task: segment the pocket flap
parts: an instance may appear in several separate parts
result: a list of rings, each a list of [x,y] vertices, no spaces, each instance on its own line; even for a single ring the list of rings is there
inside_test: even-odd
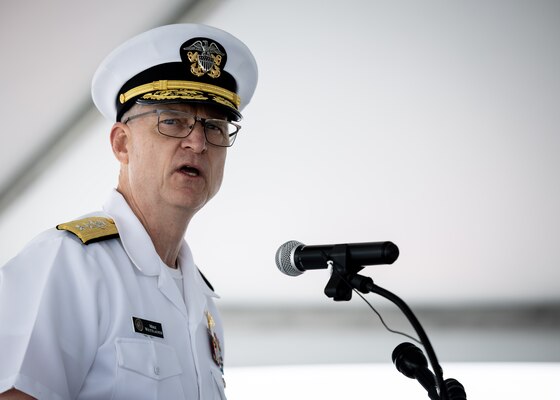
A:
[[[159,380],[165,379],[182,373],[182,369],[175,351],[172,347],[158,342],[140,339],[118,338],[116,342],[117,359],[119,367],[136,372],[154,379]]]

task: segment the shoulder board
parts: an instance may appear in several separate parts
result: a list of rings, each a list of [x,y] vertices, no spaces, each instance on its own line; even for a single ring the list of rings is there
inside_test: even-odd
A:
[[[94,216],[57,225],[56,228],[59,230],[65,230],[74,234],[86,245],[93,242],[105,240],[118,237],[119,235],[115,223],[112,219],[104,217],[96,217]]]

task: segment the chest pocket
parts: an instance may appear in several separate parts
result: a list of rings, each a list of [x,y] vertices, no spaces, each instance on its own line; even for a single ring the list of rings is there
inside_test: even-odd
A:
[[[162,343],[148,340],[128,338],[120,338],[115,341],[118,367],[114,391],[112,399],[172,399],[185,398],[180,378],[182,371],[178,358],[173,348]]]

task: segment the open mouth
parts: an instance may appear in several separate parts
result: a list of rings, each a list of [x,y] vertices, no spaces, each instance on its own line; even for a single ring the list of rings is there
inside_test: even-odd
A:
[[[196,177],[200,175],[200,171],[196,168],[191,166],[185,165],[180,168],[180,172],[193,177]]]

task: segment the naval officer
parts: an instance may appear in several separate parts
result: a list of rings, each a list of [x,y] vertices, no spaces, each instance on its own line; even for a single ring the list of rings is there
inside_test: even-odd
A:
[[[178,24],[156,28],[132,38],[110,53],[96,71],[92,83],[92,97],[99,111],[113,122],[110,134],[112,150],[120,165],[117,188],[111,192],[102,210],[61,224],[39,235],[0,270],[0,399],[224,399],[223,357],[224,347],[222,324],[214,302],[216,294],[198,269],[184,237],[191,218],[217,193],[221,185],[227,150],[233,145],[240,128],[241,112],[251,99],[257,83],[256,61],[244,43],[222,30],[198,24]]]

